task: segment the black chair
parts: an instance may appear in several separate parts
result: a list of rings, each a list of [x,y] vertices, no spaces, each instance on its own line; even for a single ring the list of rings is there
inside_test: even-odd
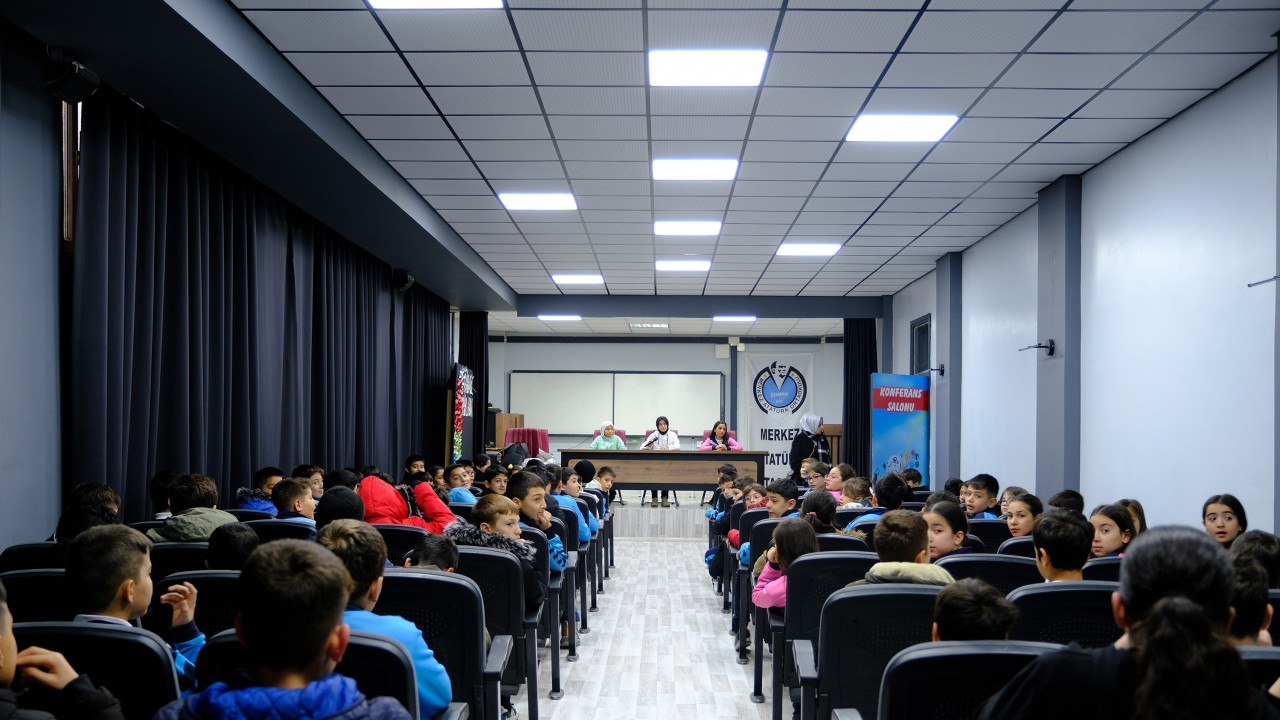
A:
[[[1082,570],[1083,580],[1091,580],[1113,582],[1119,582],[1122,557],[1102,557],[1088,560]]]
[[[738,617],[738,626],[736,634],[736,646],[738,653],[737,664],[748,664],[748,650],[746,644],[747,624],[749,617],[746,611],[748,604],[743,602],[744,592],[748,603],[750,598],[751,564],[744,566],[738,562],[737,555],[729,556],[733,549],[726,541],[726,551],[725,564],[727,568],[733,568],[733,578],[730,584],[732,588],[732,613]],[[768,509],[759,508],[751,510],[744,511],[739,519],[739,543],[749,542],[751,531],[755,524],[768,518]]]
[[[923,501],[911,501],[909,502],[904,502],[900,505],[901,509],[911,510],[917,512],[922,512],[925,504]]]
[[[603,579],[603,571],[599,543],[600,531],[598,530],[592,535],[585,554],[586,570],[582,570],[582,562],[579,562],[579,576],[583,576],[590,580],[591,600],[589,611],[597,611],[597,594],[604,594]],[[574,500],[584,520],[593,514],[591,503],[595,499],[587,500],[580,497]]]
[[[288,539],[309,540],[316,534],[315,526],[289,520],[271,519],[257,520],[247,521],[246,524],[253,528],[257,534],[261,543],[267,543],[275,540]]]
[[[256,520],[274,519],[275,515],[267,511],[237,508],[235,509],[227,509],[226,512],[236,517],[239,522],[246,522]]]
[[[166,633],[172,622],[172,609],[159,601],[169,586],[189,582],[195,587],[198,593],[195,614],[196,625],[205,635],[210,637],[218,633],[234,628],[235,618],[239,611],[239,571],[217,570],[196,570],[175,573],[167,576],[155,585],[151,607],[143,620],[143,626],[147,629],[162,635]]]
[[[861,516],[871,511],[871,508],[846,508],[837,510],[835,524],[839,528],[843,528]]]
[[[451,512],[453,512],[455,516],[471,524],[471,511],[474,506],[472,504],[449,502],[448,506]]]
[[[512,654],[513,638],[508,635],[494,635],[487,653],[484,644],[485,606],[479,588],[470,578],[458,574],[432,571],[389,571],[384,577],[383,590],[375,609],[377,614],[402,616],[417,626],[437,659],[446,669],[452,685],[452,698],[468,706],[471,717],[496,720],[500,711],[500,681]]]
[[[1237,648],[1249,672],[1251,684],[1265,692],[1280,678],[1280,647],[1242,646]]]
[[[19,570],[53,568],[62,568],[65,564],[63,549],[58,543],[52,542],[35,543],[12,545],[0,552],[0,572]]]
[[[796,640],[802,639],[817,642],[822,607],[830,596],[850,583],[863,579],[866,573],[879,559],[875,553],[864,551],[824,551],[804,555],[789,566],[785,613],[775,623],[775,614],[770,614],[773,653],[772,664],[773,717],[778,720],[783,717],[783,687],[798,687],[799,679],[790,660],[790,645]]]
[[[569,529],[564,540],[566,551],[576,557],[576,569],[590,568],[589,564],[588,549],[582,546],[578,532],[576,515],[567,507],[557,507],[556,510],[559,514],[561,520]],[[574,581],[567,589],[566,605],[572,613],[574,593],[578,593],[577,607],[587,608],[587,585],[585,573],[574,572]],[[577,646],[578,626],[576,620],[568,624],[569,653],[568,657],[572,662],[577,660]],[[556,683],[552,690],[554,696],[559,697],[559,687]],[[588,627],[584,617],[584,632],[590,632]]]
[[[1272,589],[1268,591],[1268,603],[1271,607],[1273,612],[1273,618],[1280,618],[1280,590],[1276,589]],[[1273,619],[1273,623],[1277,623],[1277,627],[1280,627],[1280,623]]]
[[[860,538],[853,536],[836,533],[822,533],[817,536],[820,551],[824,552],[835,551],[855,551],[870,552],[870,545]]]
[[[391,524],[372,524],[383,538],[388,548],[388,560],[397,567],[403,567],[405,555],[417,547],[419,540],[429,534],[425,529],[414,526]]]
[[[754,585],[754,565],[767,550],[770,544],[774,527],[781,522],[781,518],[766,518],[753,523],[750,532],[739,536],[743,542],[750,542],[748,563],[738,566],[739,657],[738,664],[747,663],[746,628],[749,621],[754,621],[757,631],[754,641],[755,661],[753,667],[753,691],[751,698],[753,702],[762,703],[762,660],[761,655],[765,631],[769,624],[766,612],[758,614],[751,598]]]
[[[1017,556],[984,553],[946,556],[937,562],[938,567],[945,569],[957,580],[968,578],[978,578],[990,584],[1006,595],[1021,586],[1043,583],[1044,579],[1040,574],[1035,560]]]
[[[927,643],[906,648],[893,657],[886,667],[881,684],[878,716],[880,720],[915,720],[922,717],[937,720],[969,720],[984,701],[1004,687],[1011,678],[1036,657],[1060,649],[1058,645],[1046,643],[998,640]]]
[[[604,552],[605,557],[603,561],[605,579],[609,576],[609,569],[615,565],[614,550],[613,511],[606,508],[608,504],[605,491],[593,489],[586,489],[583,494],[589,494],[597,499],[601,526],[601,531],[604,541],[601,548]]]
[[[1067,644],[1074,642],[1084,647],[1105,647],[1115,642],[1123,633],[1115,622],[1111,605],[1111,594],[1119,588],[1117,583],[1094,581],[1073,581],[1067,582],[1043,583],[1019,588],[1008,595],[1008,599],[1019,609],[1019,619],[1010,635],[1011,639]]]
[[[878,707],[881,679],[890,660],[904,648],[931,640],[933,609],[940,586],[884,584],[860,586],[839,590],[828,598],[821,612],[818,641],[796,640],[791,649],[802,690],[801,713],[802,720],[830,717],[834,708],[854,708],[866,718],[874,718]]]
[[[1031,536],[1023,536],[1021,537],[1013,537],[1001,543],[997,550],[997,555],[1009,555],[1021,557],[1035,558],[1035,550]]]
[[[152,565],[150,576],[157,589],[164,578],[176,573],[206,569],[205,563],[208,547],[208,542],[164,542],[153,544],[150,551],[150,557]]]
[[[549,547],[547,536],[539,529],[522,527],[522,538],[532,543],[536,550],[535,565],[547,587],[546,599],[536,618],[532,612],[524,617],[526,633],[536,633],[542,618],[549,618],[551,627],[548,636],[553,649],[551,654],[553,675],[558,675],[560,616],[559,605],[564,589],[564,573],[551,573],[549,562]],[[536,720],[538,716],[537,695],[537,682],[536,641],[527,644],[523,658],[523,676],[528,684],[527,695],[531,720]],[[514,695],[517,688],[504,681],[504,693],[509,688]],[[568,562],[573,562],[574,558],[571,554]],[[553,517],[553,530],[556,521]]]
[[[0,574],[0,580],[4,585],[8,595],[7,604],[15,622],[71,621],[82,608],[78,607],[79,594],[73,591],[62,568],[17,570]]]
[[[335,667],[335,672],[353,679],[361,693],[368,697],[390,697],[400,702],[414,719],[420,717],[414,665],[409,651],[398,641],[383,635],[353,630],[343,660]],[[199,687],[204,688],[218,681],[234,683],[249,672],[249,656],[247,650],[239,643],[234,630],[227,630],[210,637],[200,653],[196,668]],[[433,720],[443,720],[463,717],[467,709],[466,703],[455,702],[435,716]]]
[[[983,540],[975,535],[966,535],[964,543],[965,546],[970,548],[972,553],[985,553],[990,552]]]
[[[733,578],[737,564],[736,560],[732,556],[733,550],[726,537],[721,540],[723,557],[722,562],[722,572],[717,583],[717,589],[722,596],[722,613],[727,614],[731,613],[734,601],[731,590],[734,585]],[[744,502],[738,501],[731,506],[729,512],[729,528],[739,528],[741,518],[746,510]]]
[[[1006,521],[997,519],[970,519],[969,524],[969,533],[981,539],[987,548],[999,548],[1002,543],[1012,537]]]
[[[15,624],[13,630],[19,647],[38,646],[61,653],[79,674],[91,677],[95,685],[106,688],[119,699],[124,716],[129,720],[150,720],[161,707],[179,698],[178,680],[168,645],[158,636],[142,629],[101,623],[42,622]]]
[[[147,520],[129,523],[129,526],[145,534],[148,530],[160,527],[164,524],[164,520]]]

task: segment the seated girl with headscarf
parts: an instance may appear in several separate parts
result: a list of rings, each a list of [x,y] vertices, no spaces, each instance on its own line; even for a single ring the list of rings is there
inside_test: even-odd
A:
[[[601,431],[599,435],[594,438],[590,446],[591,450],[625,450],[626,448],[621,438],[616,434],[612,422],[608,421],[604,421],[601,425]]]

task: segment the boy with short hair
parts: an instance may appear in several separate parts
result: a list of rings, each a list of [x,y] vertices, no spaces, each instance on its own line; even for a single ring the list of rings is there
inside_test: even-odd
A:
[[[594,478],[586,483],[585,488],[602,491],[605,495],[601,510],[602,514],[607,513],[609,503],[613,502],[615,497],[615,492],[613,486],[617,476],[616,471],[610,466],[602,466],[595,473]],[[619,505],[626,505],[624,504],[619,497]]]
[[[801,488],[803,494],[822,489],[825,489],[827,477],[831,471],[831,466],[825,463],[818,461],[814,461],[808,468],[807,484]],[[804,472],[804,466],[802,462],[802,476]]]
[[[1235,612],[1228,632],[1230,642],[1237,646],[1272,646],[1269,627],[1273,618],[1273,610],[1268,601],[1268,577],[1264,568],[1253,557],[1237,556],[1233,560],[1234,582],[1231,605]]]
[[[484,471],[483,479],[484,487],[481,492],[481,497],[491,494],[505,495],[508,483],[508,474],[507,470],[499,465],[494,464]]]
[[[441,535],[428,534],[421,537],[413,548],[403,558],[403,567],[422,570],[432,570],[452,573],[456,570],[459,560],[459,554],[456,543],[449,538]]]
[[[118,700],[105,689],[96,688],[87,676],[78,675],[62,654],[32,646],[19,653],[13,629],[13,619],[7,604],[7,592],[0,582],[0,718],[7,720],[123,720],[123,714]],[[11,688],[18,674],[28,683],[28,690],[16,694]]]
[[[297,466],[291,471],[290,476],[296,478],[306,481],[311,490],[313,499],[318,502],[323,495],[324,489],[324,477],[325,473],[324,469],[317,465],[311,464],[303,464]]]
[[[798,515],[797,505],[800,493],[799,489],[794,482],[786,479],[772,481],[766,488],[768,516],[772,518],[779,518]]]
[[[215,529],[210,536],[205,564],[206,568],[212,570],[232,570],[239,571],[248,557],[260,543],[258,536],[252,527],[244,523],[237,522],[223,525]]]
[[[147,537],[154,542],[181,542],[206,541],[217,526],[238,521],[235,516],[217,509],[218,494],[217,485],[213,479],[204,475],[191,474],[182,476],[170,486],[170,505],[173,515],[157,528],[147,530]]]
[[[248,651],[255,676],[242,685],[217,682],[196,695],[168,704],[155,715],[155,720],[212,720],[266,717],[297,718],[340,718],[344,720],[407,720],[411,715],[394,699],[385,697],[365,698],[350,679],[332,672],[346,650],[351,632],[342,617],[353,583],[339,558],[317,544],[298,540],[281,540],[261,545],[246,562],[240,581],[242,608],[236,624],[237,636]]]
[[[272,466],[268,466],[259,469],[253,474],[251,486],[237,489],[235,497],[236,508],[267,512],[274,516],[277,510],[271,500],[271,496],[275,485],[283,479],[283,470]]]
[[[365,511],[363,502],[357,493],[345,486],[338,485],[326,490],[316,507],[315,516],[318,531],[322,529],[329,523],[338,519],[352,519],[364,521]]]
[[[946,586],[938,593],[935,603],[932,630],[932,641],[1007,640],[1010,632],[1018,617],[1018,609],[1006,597],[990,584],[975,578],[965,578]]]
[[[532,471],[519,471],[509,480],[507,497],[516,503],[519,509],[518,520],[519,524],[531,529],[536,528],[547,534],[552,529],[551,515],[546,509],[546,480]],[[559,537],[549,533],[547,537],[551,572],[562,572],[567,565],[568,555]]]
[[[859,526],[878,522],[880,518],[890,511],[899,509],[908,491],[907,485],[900,475],[896,473],[887,473],[876,480],[873,487],[872,498],[873,509],[869,512],[863,514],[847,525],[845,529],[850,532]]]
[[[354,583],[342,618],[351,629],[375,633],[395,639],[408,649],[416,672],[420,714],[429,718],[448,706],[451,699],[451,684],[446,671],[436,659],[416,625],[399,616],[373,614],[382,589],[387,558],[387,546],[380,533],[370,525],[360,521],[343,519],[332,522],[318,535],[317,542],[335,554],[347,569]]]
[[[407,480],[408,477],[416,473],[425,472],[426,468],[425,458],[417,454],[411,454],[404,460],[404,472],[402,477]]]
[[[161,520],[168,518],[172,514],[169,507],[169,489],[176,480],[182,476],[180,472],[169,470],[162,470],[155,473],[149,481],[148,495],[153,505],[154,519]]]
[[[967,483],[968,495],[965,499],[966,509],[972,519],[998,519],[999,490],[1000,486],[996,477],[983,473],[974,476]]]
[[[1058,508],[1049,508],[1036,519],[1031,536],[1038,569],[1047,582],[1082,580],[1082,568],[1091,555],[1094,528],[1081,514]]]
[[[315,514],[316,504],[311,494],[311,490],[308,481],[294,478],[289,478],[278,483],[273,490],[272,500],[277,510],[277,519],[289,521],[304,525],[314,529],[316,525]]]
[[[83,611],[74,621],[133,627],[132,622],[146,614],[153,599],[153,584],[151,578],[150,541],[137,530],[123,525],[108,525],[88,529],[68,544],[66,560],[66,578],[69,586],[74,588]],[[197,592],[191,583],[169,586],[159,600],[172,607],[171,642],[170,650],[179,678],[194,679],[196,659],[206,640],[194,622]]]
[[[921,486],[923,478],[921,472],[915,468],[907,468],[900,473],[908,487],[907,501],[920,501]]]
[[[1280,538],[1271,533],[1262,530],[1252,529],[1240,535],[1232,544],[1230,550],[1233,557],[1252,557],[1268,573],[1268,587],[1272,589],[1280,588]]]
[[[591,525],[577,503],[576,497],[572,496],[567,492],[566,479],[578,477],[571,469],[563,468],[554,475],[548,495],[548,504],[555,502],[559,507],[569,509],[575,515],[579,542],[584,544],[590,542],[592,535]],[[569,528],[570,533],[575,530]]]
[[[897,509],[886,512],[878,521],[874,533],[874,543],[880,561],[870,568],[863,579],[854,582],[849,585],[900,583],[943,586],[952,584],[954,580],[946,570],[930,563],[928,548],[928,526],[921,514],[908,510]]]
[[[1048,501],[1047,506],[1071,510],[1077,513],[1083,514],[1085,505],[1083,495],[1076,490],[1067,489],[1054,494]]]

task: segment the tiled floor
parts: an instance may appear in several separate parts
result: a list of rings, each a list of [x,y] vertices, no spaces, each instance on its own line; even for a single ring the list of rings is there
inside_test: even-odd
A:
[[[581,637],[578,662],[568,663],[561,656],[563,699],[551,700],[546,697],[551,682],[548,650],[540,651],[539,717],[553,720],[619,718],[661,718],[668,720],[692,718],[768,718],[769,658],[765,658],[766,704],[750,703],[751,665],[737,665],[729,628],[729,616],[721,613],[721,598],[715,595],[702,559],[705,539],[624,537],[616,539],[617,563],[598,602],[599,612],[590,615],[591,633]],[[624,513],[667,514],[667,521],[686,514],[696,530],[704,521],[693,519],[694,501],[679,510],[639,508],[638,500],[619,510],[619,521]],[[527,718],[527,705],[523,693],[515,699],[521,718]]]

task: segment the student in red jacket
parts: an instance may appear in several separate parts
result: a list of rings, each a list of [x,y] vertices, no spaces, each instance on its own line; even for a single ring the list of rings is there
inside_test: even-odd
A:
[[[411,487],[407,485],[395,486],[375,476],[366,476],[359,484],[358,493],[365,506],[365,522],[372,524],[395,524],[410,525],[423,528],[432,533],[441,534],[445,526],[458,519],[435,493],[430,482],[418,482]]]

